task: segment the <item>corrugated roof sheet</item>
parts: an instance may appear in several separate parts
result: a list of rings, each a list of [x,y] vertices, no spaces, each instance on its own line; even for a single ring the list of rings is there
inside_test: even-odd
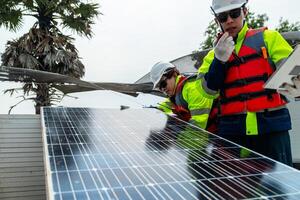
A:
[[[0,200],[28,200],[34,200],[36,199],[41,200],[46,199],[45,188],[45,182],[42,143],[40,117],[37,115],[0,115]]]

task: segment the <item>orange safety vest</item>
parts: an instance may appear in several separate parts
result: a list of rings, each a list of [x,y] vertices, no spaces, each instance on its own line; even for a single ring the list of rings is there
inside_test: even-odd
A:
[[[172,103],[172,112],[178,116],[181,119],[185,121],[189,121],[191,118],[191,114],[188,108],[188,103],[183,99],[182,92],[183,87],[186,80],[188,80],[188,78],[184,76],[181,76],[178,81],[175,93],[176,94],[172,97],[170,99]]]
[[[185,121],[189,121],[191,118],[191,114],[188,108],[188,104],[184,99],[182,95],[182,90],[185,82],[188,80],[196,77],[196,75],[192,76],[186,77],[185,76],[181,76],[177,84],[177,85],[174,97],[171,97],[170,99],[172,103],[172,112],[178,116],[181,119]],[[213,104],[213,108],[212,108],[210,113],[209,116],[206,129],[210,132],[215,133],[217,132],[217,126],[216,121],[217,123],[218,108],[215,100]]]
[[[285,105],[287,103],[286,99],[274,90],[268,89],[264,89],[263,85],[274,71],[275,69],[275,65],[268,55],[265,43],[263,37],[263,31],[267,28],[262,28],[258,29],[250,29],[248,30],[241,48],[238,55],[233,53],[227,63],[228,67],[225,80],[224,85],[220,93],[220,116],[242,113],[249,111],[251,112],[255,112],[270,108],[274,108]]]

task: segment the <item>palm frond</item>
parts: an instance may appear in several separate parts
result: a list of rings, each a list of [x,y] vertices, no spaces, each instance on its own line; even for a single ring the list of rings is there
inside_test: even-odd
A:
[[[19,89],[20,91],[20,88],[10,88],[12,89],[8,89],[4,90],[3,94],[9,94],[11,96],[18,92]]]
[[[62,24],[64,28],[68,28],[80,35],[81,35],[85,36],[89,38],[93,36],[92,35],[91,27],[94,23],[93,21],[95,17],[96,17],[101,14],[103,14],[98,11],[100,5],[96,4],[88,3],[87,4],[83,3],[77,3],[79,4],[75,4],[72,6],[66,6],[66,10],[59,10],[58,13],[58,17],[62,20]]]
[[[34,1],[35,0],[23,0],[22,2],[24,6],[28,9],[34,9],[35,8]]]
[[[40,64],[38,60],[33,56],[29,54],[25,53],[21,53],[18,58],[19,61],[21,66],[24,68],[32,69],[36,69],[39,68]]]
[[[0,15],[0,26],[4,26],[7,29],[11,31],[17,31],[22,25],[23,24],[22,13],[20,9],[16,9],[8,8],[4,10],[2,9],[1,8]]]

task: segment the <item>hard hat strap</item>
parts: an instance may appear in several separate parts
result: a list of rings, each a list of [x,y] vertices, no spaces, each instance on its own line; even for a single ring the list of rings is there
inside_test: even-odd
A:
[[[224,30],[219,20],[218,19],[218,18],[216,13],[212,7],[211,5],[210,7],[211,9],[215,17],[215,18],[218,22],[221,29],[222,33],[224,33]]]

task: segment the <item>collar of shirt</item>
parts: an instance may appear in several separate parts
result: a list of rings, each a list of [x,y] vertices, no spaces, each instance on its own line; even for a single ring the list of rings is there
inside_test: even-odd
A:
[[[245,22],[242,29],[241,30],[238,34],[237,41],[236,39],[235,51],[237,55],[241,47],[247,32],[249,28],[248,27],[247,23]]]

